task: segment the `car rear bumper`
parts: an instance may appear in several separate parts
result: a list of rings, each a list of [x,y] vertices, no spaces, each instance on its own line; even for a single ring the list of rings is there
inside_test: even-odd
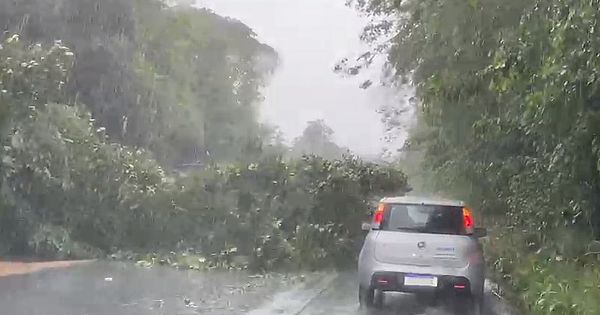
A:
[[[468,278],[461,276],[436,275],[426,274],[429,276],[433,276],[437,278],[437,287],[423,286],[415,286],[407,285],[403,282],[407,273],[399,272],[377,272],[372,275],[370,287],[385,291],[389,291],[413,293],[428,293],[460,295],[471,295],[471,283]]]
[[[361,285],[365,286],[369,286],[386,291],[392,291],[413,293],[426,292],[448,292],[464,294],[470,294],[476,296],[482,296],[485,277],[483,264],[479,265],[469,265],[463,268],[433,267],[407,265],[385,264],[372,261],[368,269],[359,268],[359,274]],[[437,287],[408,286],[404,284],[404,278],[406,274],[435,276],[438,280]],[[379,281],[381,277],[385,278],[389,281]]]

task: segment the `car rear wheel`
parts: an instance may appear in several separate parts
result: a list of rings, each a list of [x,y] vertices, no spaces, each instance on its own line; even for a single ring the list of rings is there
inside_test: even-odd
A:
[[[483,314],[483,299],[481,298],[475,298],[472,300],[471,315],[479,315]]]
[[[380,290],[376,290],[372,287],[366,288],[359,286],[359,303],[361,308],[368,308],[366,309],[375,308],[379,309],[383,307],[383,294]]]

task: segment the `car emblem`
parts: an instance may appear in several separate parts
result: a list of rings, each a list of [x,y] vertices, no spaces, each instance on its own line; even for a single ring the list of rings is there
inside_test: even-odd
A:
[[[426,243],[422,241],[423,242],[419,242],[418,241],[417,246],[419,249],[424,249],[426,247]]]

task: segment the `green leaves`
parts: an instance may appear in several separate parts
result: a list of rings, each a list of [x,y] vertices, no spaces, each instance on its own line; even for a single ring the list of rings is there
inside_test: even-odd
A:
[[[6,38],[0,45],[0,56],[2,60],[0,67],[0,101],[4,110],[3,116],[14,115],[18,117],[30,114],[30,110],[47,103],[64,101],[66,96],[64,88],[68,78],[68,73],[73,64],[73,53],[59,41],[47,49],[43,49],[40,45],[29,45],[20,40],[19,35],[13,35]],[[19,100],[16,104],[11,99]]]
[[[414,71],[414,81],[423,100],[423,114],[418,118],[431,129],[432,138],[421,146],[425,151],[425,165],[438,176],[438,187],[452,190],[464,197],[505,205],[511,218],[533,229],[549,230],[567,223],[553,208],[570,209],[571,202],[582,206],[589,221],[577,223],[584,226],[599,225],[589,219],[597,201],[594,195],[598,187],[597,158],[591,158],[589,148],[598,129],[592,114],[587,110],[596,94],[595,70],[584,65],[597,64],[596,41],[587,31],[593,26],[598,6],[597,2],[571,1],[555,1],[532,4],[516,1],[468,1],[470,7],[481,6],[482,10],[475,10],[472,17],[458,18],[457,11],[462,7],[455,1],[447,1],[400,6],[393,9],[405,12],[398,35],[391,40],[390,62],[399,73]],[[554,149],[561,146],[566,153],[557,155]],[[458,183],[465,184],[461,192]],[[584,188],[579,181],[587,182]],[[372,5],[383,7],[373,1]]]
[[[397,170],[364,162],[354,157],[331,161],[315,156],[306,157],[286,163],[278,158],[267,158],[255,163],[230,167],[220,173],[228,180],[220,185],[219,194],[232,195],[237,202],[228,209],[225,205],[211,204],[212,207],[222,207],[229,211],[214,213],[223,219],[211,220],[228,222],[222,227],[228,231],[221,240],[223,246],[227,243],[236,245],[241,255],[253,257],[250,267],[267,269],[282,263],[289,263],[305,267],[320,267],[349,263],[348,255],[354,255],[354,243],[361,235],[357,227],[365,217],[370,202],[388,194],[404,194],[407,184],[405,175]],[[217,231],[222,228],[212,226]]]
[[[257,41],[252,31],[243,24],[217,15],[207,10],[181,6],[176,8],[168,7],[158,0],[142,1],[118,0],[67,0],[50,3],[44,0],[33,0],[28,2],[0,3],[0,17],[9,32],[21,32],[19,36],[11,37],[4,50],[10,50],[13,45],[30,46],[35,51],[37,42],[51,43],[57,38],[63,40],[53,48],[43,51],[49,55],[5,63],[9,67],[0,72],[0,95],[11,92],[14,85],[23,98],[35,99],[43,95],[48,99],[36,100],[36,104],[51,102],[69,104],[74,101],[83,103],[93,115],[97,126],[106,128],[106,133],[114,141],[150,150],[161,163],[170,167],[193,163],[201,159],[233,160],[243,155],[255,157],[261,154],[245,147],[260,137],[262,131],[256,116],[255,104],[260,98],[259,91],[265,79],[277,64],[277,56],[273,49]],[[33,72],[44,71],[30,77],[37,82],[12,82],[1,76],[11,73],[19,77],[22,72]],[[40,91],[25,91],[26,85]]]

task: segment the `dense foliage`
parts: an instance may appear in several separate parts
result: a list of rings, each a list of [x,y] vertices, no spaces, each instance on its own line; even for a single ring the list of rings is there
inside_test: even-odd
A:
[[[596,241],[600,236],[600,170],[598,92],[600,85],[598,70],[600,43],[596,34],[599,19],[600,1],[564,0],[515,1],[509,0],[408,0],[404,1],[360,0],[354,3],[367,12],[384,18],[366,29],[365,39],[378,43],[385,39],[389,65],[398,81],[409,81],[416,86],[420,103],[419,123],[405,149],[424,155],[422,166],[429,180],[425,186],[470,200],[489,220],[498,223],[491,252],[499,269],[524,299],[530,310],[540,314],[598,314],[598,303],[583,297],[599,294],[593,282],[575,280],[576,273],[598,274]],[[551,274],[562,268],[571,272]],[[540,278],[544,274],[543,285],[535,284]]]
[[[271,67],[272,49],[259,44],[245,26],[205,11],[187,8],[167,8],[154,1],[53,1],[1,2],[0,17],[11,28],[18,28],[24,35],[7,35],[0,44],[0,254],[35,255],[51,258],[97,257],[116,252],[148,253],[177,260],[179,266],[196,268],[222,266],[263,269],[285,266],[320,267],[348,264],[360,235],[359,225],[373,198],[387,194],[402,194],[406,189],[406,177],[398,170],[364,162],[351,156],[331,161],[313,155],[286,161],[267,145],[273,136],[255,121],[253,104],[261,98],[258,92],[263,75]],[[179,167],[182,162],[194,167]]]
[[[59,39],[77,56],[64,90],[70,101],[86,104],[96,121],[96,125],[104,127],[111,139],[129,145],[149,149],[160,162],[169,166],[194,163],[210,158],[234,160],[264,132],[256,119],[256,102],[260,100],[259,88],[263,85],[266,74],[273,69],[277,61],[276,53],[269,47],[258,42],[249,28],[240,22],[224,18],[205,10],[186,7],[168,8],[159,0],[109,0],[62,0],[56,1],[32,0],[28,1],[0,1],[0,26],[4,31],[20,34],[25,42],[50,44]]]

